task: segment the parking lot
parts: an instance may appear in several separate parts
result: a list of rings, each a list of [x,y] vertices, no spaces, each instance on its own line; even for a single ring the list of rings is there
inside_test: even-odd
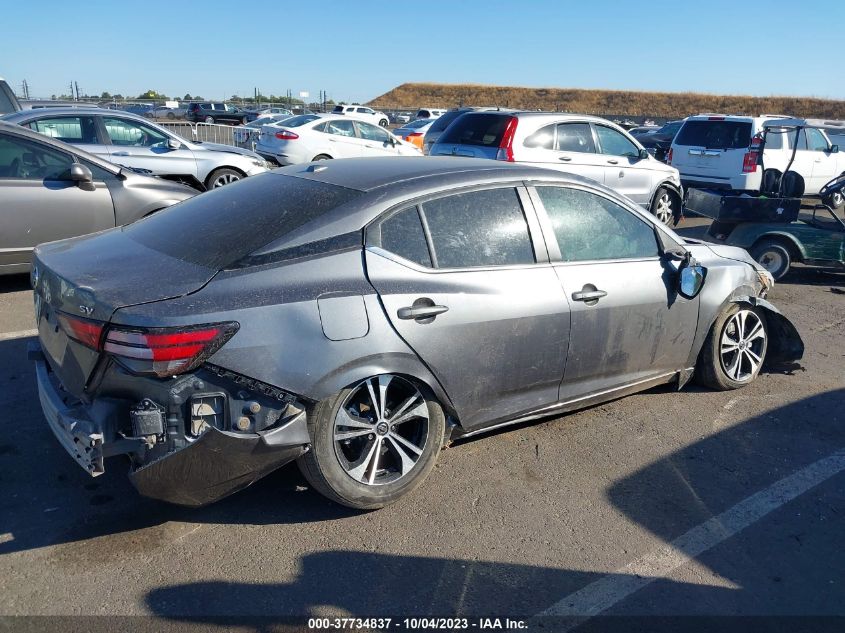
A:
[[[33,339],[32,301],[26,276],[0,278],[0,400],[4,411],[0,433],[0,613],[7,615],[155,615],[171,622],[201,616],[204,624],[219,624],[212,616],[264,616],[263,621],[238,620],[242,630],[261,630],[290,616],[495,616],[524,619],[531,629],[562,630],[577,622],[547,616],[845,616],[845,548],[845,412],[845,274],[798,267],[769,296],[797,326],[807,347],[803,362],[789,370],[765,374],[744,390],[715,393],[691,385],[679,393],[667,386],[575,413],[458,442],[444,451],[426,484],[393,506],[376,512],[357,512],[337,506],[310,489],[293,464],[242,492],[201,510],[178,508],[139,497],[125,476],[126,465],[118,459],[106,462],[106,475],[92,480],[65,454],[43,419],[25,345]],[[681,233],[699,236],[706,222],[696,218],[682,223]]]

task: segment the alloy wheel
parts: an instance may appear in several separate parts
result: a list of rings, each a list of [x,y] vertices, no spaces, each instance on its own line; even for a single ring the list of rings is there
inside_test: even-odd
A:
[[[240,176],[236,174],[232,173],[225,173],[221,174],[215,178],[212,184],[212,188],[217,188],[236,182],[240,180]]]
[[[654,211],[655,217],[661,222],[668,225],[673,218],[672,201],[670,194],[667,192],[663,191],[659,198],[657,199]]]
[[[754,311],[746,309],[741,309],[726,322],[720,340],[720,357],[723,370],[730,379],[740,383],[750,382],[756,375],[762,365],[766,341],[766,331],[761,319]]]
[[[353,480],[368,485],[381,485],[395,482],[415,469],[425,448],[428,434],[429,414],[427,403],[419,389],[406,379],[395,375],[380,375],[361,382],[352,389],[335,416],[333,434],[335,453],[342,468]]]

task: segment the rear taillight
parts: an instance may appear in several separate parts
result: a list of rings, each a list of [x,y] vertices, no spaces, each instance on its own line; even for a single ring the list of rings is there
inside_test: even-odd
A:
[[[77,317],[61,313],[56,316],[62,329],[69,338],[76,341],[89,348],[100,351],[102,335],[105,324],[101,322]]]
[[[110,327],[105,336],[103,350],[113,356],[127,369],[135,374],[150,375],[161,377],[171,376],[192,370],[215,352],[237,332],[239,325],[234,322],[206,325],[187,328],[150,328],[146,329],[115,327]]]
[[[673,154],[673,150],[671,147],[666,155],[666,160],[667,164],[671,165],[672,163]]]
[[[742,173],[756,173],[758,158],[759,152],[755,149],[749,151],[744,155],[743,160]]]
[[[499,147],[496,157],[496,160],[511,162],[514,162],[514,157],[512,147],[518,120],[516,117],[509,117],[509,121],[506,125]]]
[[[274,134],[275,138],[282,140],[294,140],[300,138],[297,134],[291,131],[287,130],[283,130]]]
[[[418,137],[423,136],[423,133],[411,133],[406,137],[406,141],[409,138],[414,137]]]

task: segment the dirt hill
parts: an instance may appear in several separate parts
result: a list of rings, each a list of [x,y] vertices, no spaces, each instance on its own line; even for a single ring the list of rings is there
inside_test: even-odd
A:
[[[762,97],[689,93],[669,93],[548,88],[532,88],[462,84],[405,83],[369,102],[369,106],[387,109],[412,109],[423,106],[447,108],[462,105],[498,105],[504,107],[604,115],[623,115],[639,117],[682,118],[694,113],[711,112],[738,114],[752,114],[773,113],[816,118],[845,119],[845,101],[823,99],[808,97]]]

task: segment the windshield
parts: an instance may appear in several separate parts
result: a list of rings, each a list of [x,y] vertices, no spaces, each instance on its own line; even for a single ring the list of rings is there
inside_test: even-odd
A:
[[[424,119],[416,120],[401,126],[405,129],[418,129],[430,125],[432,121]]]
[[[297,115],[284,120],[284,127],[298,127],[318,119],[321,118],[316,115],[310,114],[306,114],[302,115]]]
[[[215,189],[163,210],[123,228],[128,237],[152,249],[178,259],[190,262],[215,270],[224,268],[333,209],[362,194],[356,190],[280,174],[268,173],[246,179],[236,185]]]

